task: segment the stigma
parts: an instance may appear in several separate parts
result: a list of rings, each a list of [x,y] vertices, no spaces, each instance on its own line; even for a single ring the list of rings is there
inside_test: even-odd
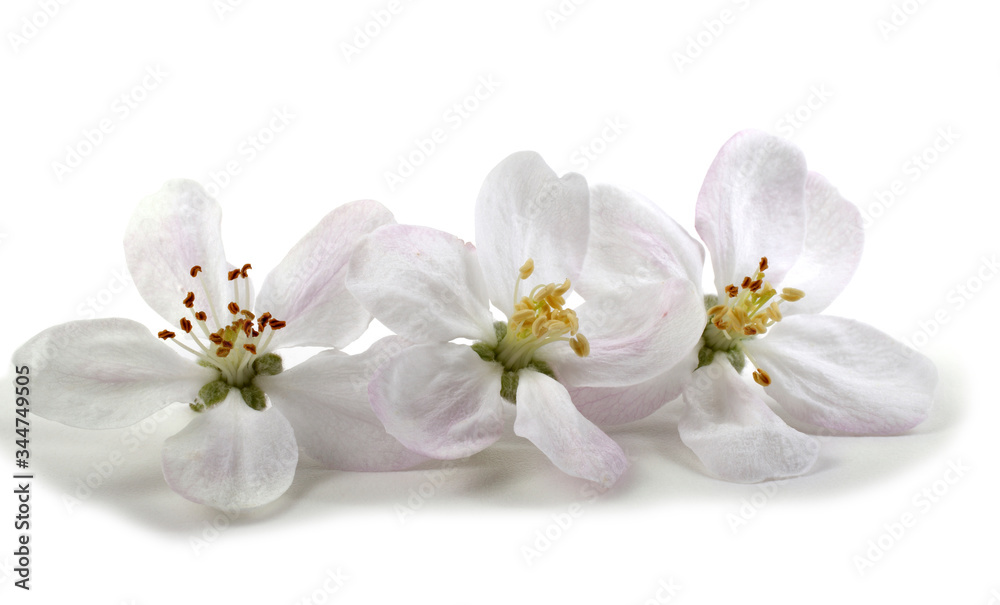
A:
[[[782,320],[781,305],[786,302],[794,302],[804,298],[805,292],[795,288],[783,288],[780,293],[766,280],[765,273],[768,267],[767,257],[762,257],[753,276],[745,276],[739,285],[729,284],[724,289],[724,298],[707,309],[708,321],[703,337],[706,349],[744,355],[754,364],[753,379],[759,384],[766,387],[771,384],[771,376],[757,364],[741,344],[745,340],[763,336],[776,324]]]
[[[178,327],[194,342],[194,348],[177,340],[177,331],[163,330],[157,334],[159,338],[170,341],[196,356],[199,364],[217,369],[220,373],[219,380],[229,386],[243,389],[249,387],[255,374],[274,372],[275,355],[266,353],[275,331],[285,327],[286,323],[273,317],[268,312],[258,317],[250,309],[252,302],[248,275],[251,265],[246,263],[242,268],[229,271],[226,278],[232,285],[232,298],[222,307],[223,301],[213,301],[202,281],[202,291],[206,293],[206,300],[196,299],[193,291],[188,292],[182,302],[189,313],[178,320]],[[202,267],[196,265],[190,269],[191,278],[201,280]]]
[[[520,296],[522,282],[531,276],[534,270],[534,262],[530,257],[519,270],[514,292],[514,308],[496,348],[496,359],[509,371],[516,371],[532,364],[534,355],[541,347],[565,341],[578,356],[586,358],[590,350],[589,342],[579,330],[579,321],[574,310],[566,308],[565,294],[572,288],[569,278],[560,284],[541,284],[534,286],[527,295]]]

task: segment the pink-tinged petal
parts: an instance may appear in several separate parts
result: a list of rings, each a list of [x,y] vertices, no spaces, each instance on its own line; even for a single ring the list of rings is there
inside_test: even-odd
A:
[[[766,390],[790,415],[804,422],[844,433],[873,435],[896,434],[908,430],[926,419],[932,404],[937,381],[936,367],[928,358],[869,325],[843,318],[817,315],[786,317],[762,338],[747,342],[746,349],[770,376],[772,381]]]
[[[561,283],[568,278],[575,282],[582,267],[587,248],[589,225],[589,193],[585,179],[580,174],[570,173],[560,179],[536,152],[514,153],[505,159],[488,174],[481,188],[476,205],[476,242],[482,252],[480,257],[491,301],[508,317],[512,314],[514,287],[521,267],[529,257],[534,260],[535,271],[522,286],[522,293],[526,293],[536,284]]]
[[[767,257],[770,268],[765,275],[773,283],[779,283],[798,258],[803,245],[806,218],[803,197],[807,171],[804,155],[797,147],[781,138],[759,131],[747,130],[734,135],[721,149],[708,171],[699,195],[696,210],[696,230],[706,245],[712,258],[717,291],[722,292],[726,285],[740,282],[745,275],[754,275],[761,257]]]
[[[14,353],[13,361],[16,366],[28,366],[31,378],[31,411],[42,417],[72,426],[93,429],[117,428],[132,425],[175,402],[192,402],[202,386],[218,378],[219,372],[198,365],[191,359],[180,356],[171,350],[172,345],[160,341],[139,323],[126,319],[110,318],[70,322],[52,327],[36,335]]]
[[[782,305],[782,310],[785,315],[818,313],[824,310],[843,290],[854,274],[860,262],[864,241],[864,235],[860,213],[856,206],[842,197],[836,189],[821,175],[810,171],[805,184],[806,231],[803,251],[798,260],[783,280],[782,285],[794,287],[804,291],[807,296],[793,304]]]
[[[233,388],[224,401],[196,415],[185,428],[165,441],[162,456],[163,475],[172,489],[189,500],[224,510],[243,509],[259,506],[275,500],[287,490],[293,479],[298,458],[298,450],[291,425],[273,406],[258,412],[245,404],[239,391]]]
[[[361,240],[353,255],[347,279],[348,289],[381,323],[412,342],[447,341],[460,337],[476,340],[495,338],[487,293],[475,248],[450,234],[432,228],[404,225],[389,225],[378,229]]]
[[[220,233],[221,208],[198,183],[188,180],[173,180],[167,182],[158,192],[140,201],[126,229],[124,247],[128,270],[138,291],[147,304],[163,317],[173,329],[182,317],[191,317],[192,311],[204,311],[210,315],[209,325],[214,326],[212,306],[223,324],[229,324],[229,316],[224,309],[232,299],[232,285],[227,280],[228,264],[226,260]],[[188,310],[182,303],[190,291],[195,294],[194,307]],[[194,279],[190,273],[193,266],[201,266],[202,272]]]
[[[585,417],[599,426],[617,425],[635,421],[644,418],[679,396],[689,383],[698,363],[696,351],[692,350],[690,354],[672,367],[644,382],[624,387],[593,387],[567,388],[577,408]]]
[[[684,277],[696,284],[701,284],[704,262],[704,248],[655,204],[639,194],[609,185],[595,185],[590,188],[590,234],[587,254],[576,290],[589,299],[596,293],[607,290],[620,290],[632,287],[636,284],[661,283],[674,277]]]
[[[379,367],[369,385],[369,398],[374,412],[383,423],[387,431],[409,449],[432,458],[453,459],[465,457],[481,451],[499,439],[503,431],[503,402],[500,395],[500,378],[503,368],[497,363],[483,361],[469,346],[444,343],[411,346],[402,350]]]
[[[363,334],[371,320],[371,316],[347,289],[345,281],[351,255],[360,238],[381,226],[393,223],[392,214],[377,201],[363,200],[342,205],[329,213],[293,247],[277,267],[267,275],[256,304],[257,313],[269,312],[276,318],[286,322],[286,326],[275,334],[272,347],[303,346],[345,347]]]
[[[589,340],[590,354],[582,359],[561,343],[546,346],[539,350],[538,356],[548,362],[561,382],[573,386],[620,387],[647,381],[671,367],[689,354],[702,335],[706,320],[703,299],[695,286],[685,278],[674,278],[664,282],[601,293],[579,307],[580,332]]]
[[[407,449],[387,432],[372,410],[368,396],[369,381],[379,366],[406,346],[406,342],[397,337],[387,337],[376,342],[364,353],[349,355],[333,350],[326,350],[278,375],[257,377],[256,384],[264,390],[274,406],[286,417],[293,428],[298,445],[307,454],[329,468],[353,471],[385,471],[405,469],[427,459]]]
[[[517,410],[514,426],[515,434],[530,440],[561,470],[569,475],[586,479],[608,487],[615,483],[628,466],[628,461],[622,449],[609,437],[579,412],[573,404],[565,387],[544,374],[528,369],[518,371]]]
[[[678,426],[681,439],[693,451],[712,474],[729,481],[750,483],[799,475],[810,469],[818,457],[819,443],[815,438],[792,429],[777,416],[762,399],[761,387],[750,383],[736,373],[728,361],[718,359],[712,364],[696,371],[688,387],[683,394],[685,409]]]

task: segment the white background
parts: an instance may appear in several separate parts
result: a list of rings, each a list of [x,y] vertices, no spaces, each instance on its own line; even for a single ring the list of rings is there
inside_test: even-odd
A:
[[[677,436],[677,405],[669,405],[645,420],[608,431],[631,455],[632,468],[613,490],[597,497],[579,481],[561,474],[530,444],[512,435],[470,460],[387,474],[334,473],[301,466],[289,492],[274,504],[233,517],[186,501],[164,484],[158,463],[161,442],[187,422],[184,408],[133,430],[83,431],[32,418],[31,594],[14,587],[14,480],[0,476],[0,600],[56,603],[638,603],[988,603],[1000,594],[1000,509],[996,345],[996,196],[995,187],[998,89],[996,2],[724,0],[700,3],[590,0],[542,2],[399,1],[388,25],[369,24],[389,2],[246,2],[220,13],[223,2],[85,3],[7,1],[0,16],[3,124],[0,237],[4,359],[33,334],[55,323],[92,317],[127,316],[164,329],[127,280],[120,240],[134,203],[173,177],[218,184],[229,261],[253,263],[257,283],[297,239],[337,204],[360,198],[380,199],[403,222],[433,225],[472,241],[474,201],[483,176],[516,149],[537,149],[555,169],[632,187],[654,200],[690,230],[700,181],[719,147],[736,131],[753,126],[790,138],[804,149],[809,162],[871,217],[861,269],[829,313],[861,319],[915,345],[936,362],[942,377],[932,418],[908,435],[889,438],[823,438],[821,459],[809,475],[779,484],[735,485],[710,478]],[[390,187],[385,177],[437,127],[446,136],[403,182]],[[14,473],[13,388],[7,386],[0,418],[3,467]],[[106,132],[88,149],[86,134],[103,123]],[[250,157],[250,137],[268,142]]]

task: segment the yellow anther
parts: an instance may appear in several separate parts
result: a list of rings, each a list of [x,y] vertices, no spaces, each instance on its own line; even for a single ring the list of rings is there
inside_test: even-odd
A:
[[[790,302],[794,302],[801,299],[806,295],[803,291],[796,288],[786,287],[782,289],[780,297],[785,300]]]
[[[534,268],[534,264],[533,259],[529,258],[521,267],[519,270],[519,276],[521,280],[527,279],[533,272]]]
[[[764,369],[757,368],[753,374],[753,378],[756,382],[762,386],[766,387],[770,385],[772,381],[768,373]]]
[[[590,350],[589,341],[581,334],[577,334],[574,338],[569,341],[572,350],[580,357],[585,357],[589,355]]]

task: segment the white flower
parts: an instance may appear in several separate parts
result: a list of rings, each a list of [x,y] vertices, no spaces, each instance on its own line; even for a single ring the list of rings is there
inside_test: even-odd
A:
[[[374,375],[369,390],[372,406],[390,434],[415,451],[434,458],[452,459],[468,456],[489,446],[502,435],[504,405],[516,405],[514,433],[530,440],[563,472],[607,485],[614,483],[628,464],[620,447],[577,411],[567,389],[582,385],[617,386],[643,381],[685,355],[697,340],[703,327],[703,311],[698,291],[685,280],[659,284],[658,297],[647,299],[624,292],[601,291],[573,310],[565,302],[584,263],[589,231],[589,194],[585,179],[574,173],[559,179],[537,154],[524,152],[512,155],[495,168],[485,180],[476,206],[476,248],[447,233],[424,227],[393,225],[379,229],[361,241],[350,264],[348,287],[381,322],[415,344],[387,361]],[[490,308],[491,302],[507,319],[496,323]],[[456,339],[475,341],[471,346],[450,342]]]
[[[938,376],[933,362],[881,332],[858,321],[819,315],[850,281],[860,259],[863,241],[859,211],[821,176],[808,171],[801,150],[781,139],[758,131],[744,131],[727,141],[709,170],[697,201],[696,228],[711,255],[718,294],[706,298],[706,327],[701,341],[686,365],[699,364],[690,381],[668,380],[669,372],[634,389],[642,389],[675,395],[665,384],[683,385],[684,412],[679,425],[680,436],[713,474],[732,481],[753,482],[802,474],[816,461],[819,447],[815,438],[788,427],[765,402],[770,395],[792,419],[840,434],[885,435],[904,432],[927,418]],[[646,258],[653,275],[673,275],[685,268],[691,280],[700,283],[700,266],[661,260],[676,257],[692,260],[694,242],[675,226],[623,199],[617,209],[630,218],[623,230],[649,233],[648,249],[630,251],[631,256]],[[592,404],[591,418],[632,420],[648,412],[645,408],[629,413],[626,400],[607,397]],[[748,360],[755,384],[739,376]]]
[[[401,348],[397,339],[382,340],[362,355],[350,356],[337,351],[364,333],[371,317],[344,288],[346,266],[357,238],[393,221],[390,213],[375,201],[352,202],[333,210],[297,244],[266,279],[256,300],[249,276],[250,264],[235,267],[227,262],[220,237],[221,208],[193,181],[172,181],[140,203],[127,227],[124,244],[129,271],[142,298],[172,326],[158,333],[162,343],[140,323],[120,318],[76,321],[49,328],[32,338],[15,353],[14,361],[35,371],[32,412],[46,418],[80,428],[103,429],[129,426],[178,401],[191,403],[192,421],[164,443],[162,466],[168,484],[187,499],[220,508],[247,508],[270,502],[282,494],[292,482],[299,448],[328,467],[349,470],[387,470],[407,467],[420,459],[386,434],[367,404],[366,381],[382,358]],[[275,349],[294,346],[331,347],[286,371]],[[172,350],[173,343],[185,350],[182,356]]]

